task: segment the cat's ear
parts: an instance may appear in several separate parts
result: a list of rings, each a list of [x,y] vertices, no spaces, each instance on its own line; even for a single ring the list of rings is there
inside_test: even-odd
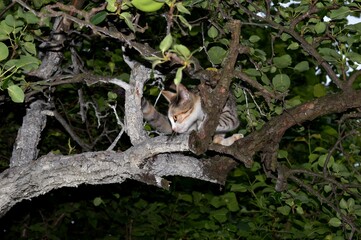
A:
[[[180,99],[183,100],[189,100],[191,98],[190,93],[187,88],[183,85],[182,84],[178,84],[176,87],[177,89],[177,93]]]
[[[166,99],[169,103],[174,102],[176,100],[177,96],[177,94],[169,91],[163,91],[161,92],[162,94]]]

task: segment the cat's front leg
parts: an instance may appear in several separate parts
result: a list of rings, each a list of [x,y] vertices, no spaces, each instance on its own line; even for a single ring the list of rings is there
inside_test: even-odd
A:
[[[243,134],[233,134],[232,136],[225,138],[225,134],[215,134],[213,138],[213,142],[217,144],[220,144],[225,146],[229,146],[233,144],[236,141],[244,137]]]

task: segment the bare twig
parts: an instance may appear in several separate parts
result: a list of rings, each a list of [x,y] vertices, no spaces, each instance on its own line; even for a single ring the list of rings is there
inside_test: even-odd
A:
[[[92,148],[93,147],[83,141],[73,130],[62,116],[55,110],[52,111],[51,110],[49,116],[54,116],[57,120],[64,128],[72,138],[75,142],[77,142],[79,146],[81,146],[83,150],[88,151],[90,151]]]

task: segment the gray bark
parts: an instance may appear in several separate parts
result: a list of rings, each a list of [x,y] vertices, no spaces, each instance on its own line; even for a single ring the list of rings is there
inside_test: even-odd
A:
[[[219,182],[218,176],[213,176],[212,171],[205,171],[209,162],[200,160],[196,158],[182,155],[177,153],[156,155],[161,152],[175,152],[188,151],[188,135],[183,135],[170,140],[165,137],[157,137],[133,147],[124,152],[105,151],[97,152],[90,152],[74,155],[65,156],[49,154],[40,158],[36,161],[29,162],[20,166],[12,167],[6,170],[0,174],[0,182],[2,187],[0,189],[0,218],[17,203],[25,199],[30,199],[56,189],[63,187],[75,187],[81,184],[97,184],[120,183],[127,179],[133,179],[167,189],[169,183],[163,176],[178,175],[199,179],[212,182]],[[151,160],[146,159],[155,155]]]
[[[22,125],[20,129],[18,130],[18,134],[15,142],[12,154],[10,161],[10,167],[14,167],[22,165],[31,162],[37,158],[38,152],[37,146],[40,139],[40,135],[46,124],[46,116],[41,113],[45,106],[45,102],[39,100],[32,103],[27,111],[26,115],[24,116]]]

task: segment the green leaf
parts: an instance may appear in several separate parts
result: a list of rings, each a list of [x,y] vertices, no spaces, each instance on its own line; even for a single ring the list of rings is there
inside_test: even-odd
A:
[[[187,14],[191,14],[187,8],[185,8],[182,2],[179,2],[175,4],[176,7],[179,12]]]
[[[243,184],[231,184],[231,186],[230,191],[235,192],[247,192],[248,190],[247,186]]]
[[[209,55],[210,61],[214,64],[221,64],[226,56],[227,55],[227,51],[223,49],[224,48],[217,46],[213,46],[215,47],[211,47],[208,52],[208,57]]]
[[[330,223],[328,224],[334,227],[338,227],[341,226],[342,223],[340,219],[336,218],[331,218],[328,223]]]
[[[288,156],[288,152],[285,150],[280,150],[282,149],[278,150],[278,153],[277,158],[282,159],[283,158],[287,158]]]
[[[361,63],[361,54],[359,54],[355,52],[347,52],[346,54],[346,58],[347,56],[351,61],[359,63]]]
[[[285,92],[290,86],[290,78],[285,74],[277,74],[272,80],[272,82],[274,89],[281,92]]]
[[[132,19],[133,18],[131,14],[128,12],[123,12],[118,16],[123,19],[124,19],[125,22],[130,29],[134,32],[135,32],[135,28],[133,24]]]
[[[0,42],[0,61],[2,61],[8,57],[9,55],[9,51],[7,46],[2,42]]]
[[[327,194],[328,193],[332,191],[332,188],[330,184],[324,186],[324,190]]]
[[[259,41],[261,38],[260,37],[256,35],[251,35],[253,36],[250,36],[249,40],[251,43],[255,43]]]
[[[6,40],[9,39],[9,36],[5,35],[0,33],[0,41]],[[0,31],[1,31],[1,30],[0,29]]]
[[[330,126],[327,125],[323,127],[322,132],[323,133],[336,137],[338,137],[338,131],[334,128]]]
[[[329,17],[333,20],[345,19],[349,14],[350,12],[351,14],[351,10],[348,7],[344,6],[341,7],[337,9],[333,10],[330,11],[330,15]]]
[[[326,23],[322,22],[318,22],[315,26],[315,31],[317,34],[321,34],[325,32],[327,26]]]
[[[24,14],[24,18],[28,25],[29,24],[35,24],[39,23],[39,18],[31,12],[27,12]]]
[[[302,206],[297,206],[296,208],[296,212],[301,215],[305,214],[304,213],[304,211],[302,207]]]
[[[237,212],[239,211],[239,207],[238,202],[236,196],[234,192],[228,192],[222,196],[223,201],[225,202],[227,207],[229,211],[233,212]]]
[[[178,195],[178,199],[181,200],[191,203],[193,202],[193,198],[192,195],[188,194],[179,193]]]
[[[266,74],[262,74],[261,79],[262,82],[267,85],[270,85],[270,81],[267,75]]]
[[[348,207],[347,203],[343,197],[340,201],[340,207],[343,209],[347,209]]]
[[[9,68],[14,66],[18,68],[20,68],[26,71],[30,71],[36,69],[40,65],[41,61],[38,59],[32,56],[28,55],[24,56],[24,55],[19,58],[21,59],[14,59],[10,60],[5,63],[5,67],[7,67]]]
[[[319,154],[311,153],[308,157],[310,163],[312,163],[319,158]]]
[[[92,24],[97,25],[104,21],[106,18],[108,14],[106,11],[101,11],[97,13],[93,16],[92,17],[90,20]]]
[[[192,29],[192,25],[188,24],[190,23],[181,15],[179,15],[177,16],[180,21],[191,31]]]
[[[221,209],[215,210],[210,213],[210,216],[217,220],[218,222],[223,223],[227,221],[227,215],[229,211],[225,208],[223,208]]]
[[[256,76],[254,77],[260,76],[261,76],[261,75],[260,71],[254,68],[248,68],[250,69],[245,69],[244,72],[245,73],[250,76]]]
[[[35,44],[31,42],[25,42],[23,45],[27,52],[33,55],[36,55],[37,53]]]
[[[320,54],[326,59],[324,60],[331,61],[337,61],[341,60],[341,56],[338,52],[333,49],[327,48],[320,48],[318,49]]]
[[[318,160],[318,164],[320,167],[324,167],[325,164],[327,159],[328,154],[324,154],[320,156]],[[334,157],[332,156],[331,155],[327,164],[327,168],[329,168],[333,165],[334,161]]]
[[[281,36],[281,40],[286,41],[291,38],[292,38],[292,36],[286,33],[282,33]]]
[[[216,208],[218,208],[225,205],[224,201],[220,198],[222,197],[217,196],[213,196],[209,203],[211,203],[209,204]]]
[[[110,68],[111,73],[113,73],[115,69],[115,63],[113,62],[109,62],[108,64],[109,70]]]
[[[295,42],[292,42],[288,47],[287,49],[291,50],[295,50],[299,48],[299,43]]]
[[[20,20],[17,20],[13,17],[15,16],[9,15],[7,15],[5,19],[6,24],[9,26],[14,27],[12,28],[20,27],[24,25],[24,22]]]
[[[190,50],[185,46],[181,44],[177,44],[173,46],[173,49],[179,54],[185,57],[185,58],[189,58],[191,54]]]
[[[173,39],[171,34],[168,34],[161,42],[159,46],[159,47],[162,52],[163,53],[169,49],[172,45],[173,43]]]
[[[163,6],[165,2],[160,2],[153,0],[132,0],[131,2],[134,7],[142,11],[147,12],[154,12],[158,10]]]
[[[321,97],[326,95],[326,87],[322,84],[316,84],[315,86],[314,84],[313,91],[313,95],[316,97]]]
[[[286,216],[288,216],[291,210],[291,208],[289,206],[285,205],[286,206],[279,207],[278,206],[277,211]]]
[[[115,12],[117,9],[116,0],[106,0],[107,3],[106,10],[110,12]]]
[[[291,65],[292,61],[292,59],[290,55],[286,54],[280,57],[275,57],[273,60],[273,62],[277,68],[285,68]]]
[[[174,80],[174,84],[177,85],[179,85],[181,83],[182,77],[182,71],[184,68],[185,67],[181,67],[177,69],[176,75]]]
[[[5,21],[1,21],[0,26],[0,34],[9,35],[10,35],[13,30],[13,28],[8,25],[7,25]]]
[[[347,29],[361,33],[361,22],[355,24],[351,24],[344,27]]]
[[[217,37],[219,33],[217,29],[213,26],[212,26],[208,29],[207,34],[208,36],[212,38],[216,38]]]
[[[24,94],[23,90],[18,86],[16,85],[12,85],[7,88],[9,96],[10,96],[13,102],[18,103],[22,103],[24,100],[25,95]]]
[[[300,72],[301,72],[309,70],[309,65],[308,61],[303,61],[299,63],[293,68],[297,71]]]
[[[347,200],[347,204],[348,208],[346,208],[350,211],[348,212],[352,212],[354,210],[355,204],[355,200],[352,198],[350,198]]]
[[[109,92],[107,93],[108,99],[112,100],[116,100],[117,98],[117,94],[113,92]]]
[[[93,201],[94,206],[100,206],[103,202],[102,198],[100,197],[96,197]]]

